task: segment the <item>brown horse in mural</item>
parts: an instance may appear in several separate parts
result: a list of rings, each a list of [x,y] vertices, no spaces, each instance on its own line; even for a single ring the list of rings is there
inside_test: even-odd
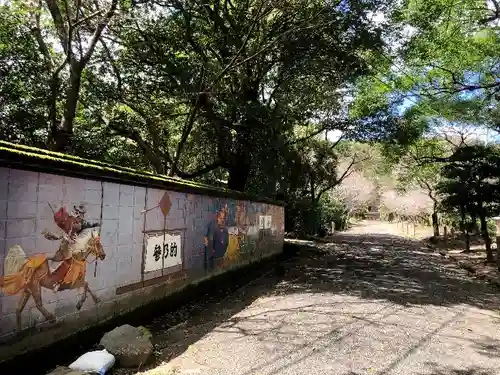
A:
[[[82,287],[85,291],[75,307],[80,310],[89,293],[95,303],[100,302],[98,298],[90,289],[88,284],[85,280],[87,258],[91,255],[96,259],[105,260],[105,255],[99,236],[90,231],[83,239],[83,251],[72,253],[70,257],[63,260],[55,270],[51,271],[46,254],[27,257],[20,246],[13,246],[9,251],[7,258],[15,259],[20,265],[16,272],[0,277],[0,287],[6,295],[21,294],[16,311],[17,323],[17,330],[21,331],[21,315],[30,297],[33,297],[36,307],[46,320],[54,322],[57,318],[43,306],[41,287],[54,290],[56,285],[58,290],[78,289]],[[65,245],[64,240],[58,251],[59,253]]]

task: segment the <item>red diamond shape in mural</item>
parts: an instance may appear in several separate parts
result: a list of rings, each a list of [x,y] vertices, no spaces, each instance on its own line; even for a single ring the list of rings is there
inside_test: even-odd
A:
[[[167,193],[165,193],[161,199],[159,203],[159,206],[164,216],[167,216],[172,205],[172,204],[169,197]]]

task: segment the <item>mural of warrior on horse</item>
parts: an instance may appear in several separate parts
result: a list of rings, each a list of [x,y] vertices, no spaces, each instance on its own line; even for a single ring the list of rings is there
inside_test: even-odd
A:
[[[34,255],[28,257],[19,245],[12,246],[9,250],[4,263],[4,276],[0,278],[0,290],[6,295],[21,295],[16,311],[17,319],[17,329],[21,331],[21,314],[29,298],[33,297],[37,308],[48,321],[55,321],[56,317],[44,308],[41,296],[41,288],[51,289],[54,293],[62,290],[83,288],[83,294],[75,307],[80,310],[89,293],[96,304],[100,301],[90,289],[85,279],[86,271],[86,263],[90,261],[105,260],[105,254],[98,234],[93,228],[99,227],[101,223],[90,223],[85,218],[86,209],[82,203],[79,206],[74,206],[71,214],[63,207],[54,212],[54,221],[58,228],[62,231],[62,235],[57,235],[46,230],[41,233],[47,239],[53,241],[61,241],[58,249],[53,256],[49,257],[44,254]],[[59,263],[56,269],[51,271],[48,260]]]

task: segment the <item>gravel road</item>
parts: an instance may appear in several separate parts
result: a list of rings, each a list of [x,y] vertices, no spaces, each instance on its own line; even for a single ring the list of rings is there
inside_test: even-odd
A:
[[[500,375],[500,290],[472,279],[464,272],[438,254],[431,253],[418,241],[396,236],[396,225],[365,221],[348,232],[337,234],[330,242],[303,247],[297,256],[280,269],[257,280],[224,300],[209,306],[207,310],[174,329],[155,332],[157,362],[153,368],[143,370],[146,375],[188,374],[221,375],[321,374],[356,375],[366,374]]]

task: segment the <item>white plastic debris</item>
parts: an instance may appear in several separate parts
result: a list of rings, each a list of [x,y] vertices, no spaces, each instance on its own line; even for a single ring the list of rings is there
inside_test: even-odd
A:
[[[115,357],[111,354],[105,349],[104,350],[88,352],[81,356],[69,366],[70,369],[78,371],[82,371],[88,373],[97,373],[101,375],[105,375],[108,370],[112,368],[115,363]]]

